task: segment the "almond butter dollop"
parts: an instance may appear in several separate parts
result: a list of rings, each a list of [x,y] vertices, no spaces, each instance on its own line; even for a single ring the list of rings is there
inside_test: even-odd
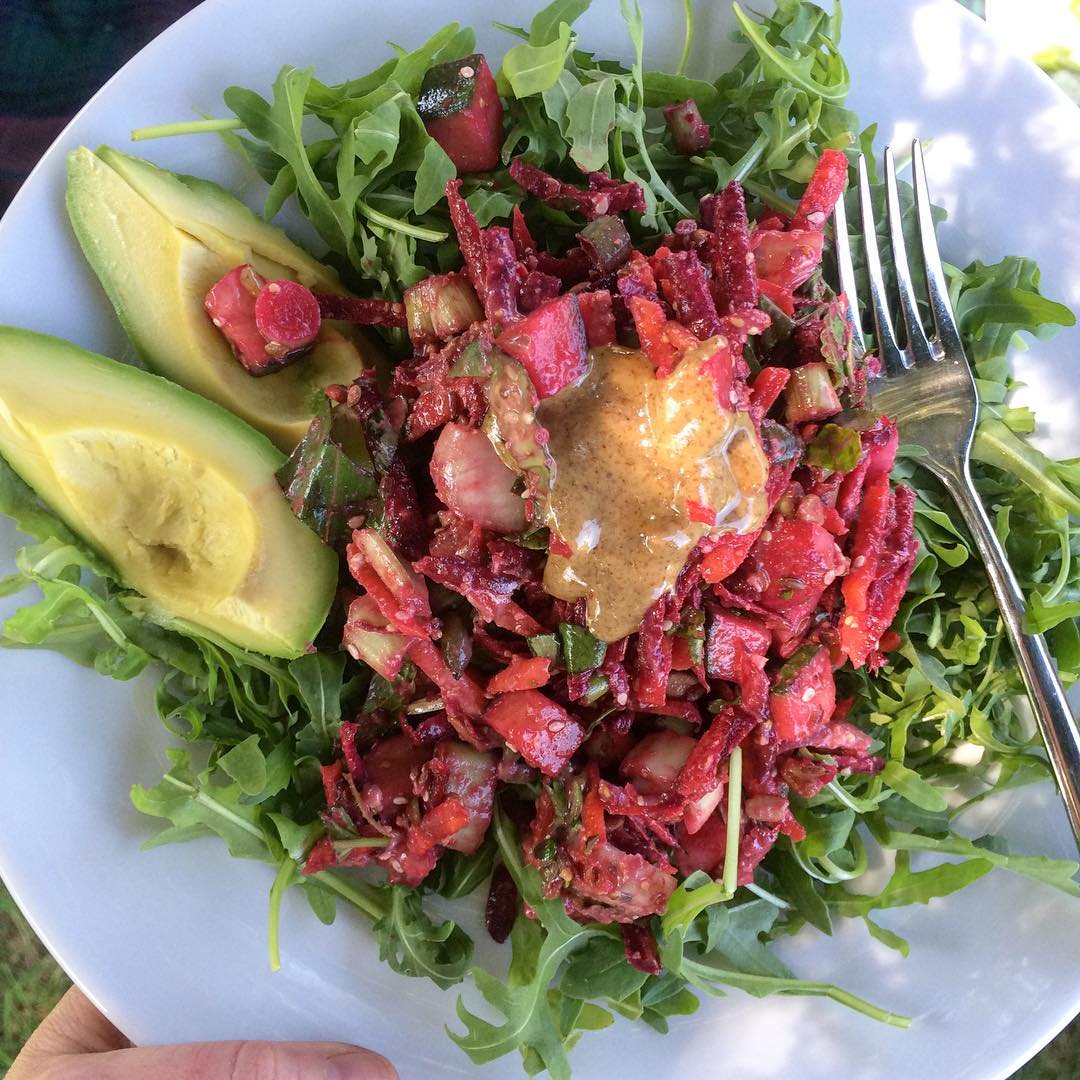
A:
[[[716,345],[707,341],[686,355],[667,379],[656,379],[652,364],[642,351],[613,346],[590,350],[590,367],[584,378],[541,403],[537,417],[550,435],[547,448],[555,464],[546,522],[571,547],[571,556],[549,555],[543,584],[551,595],[570,601],[586,597],[588,627],[598,638],[611,642],[636,631],[646,610],[674,583],[692,548],[708,533],[719,531],[746,532],[760,527],[766,513],[765,483],[769,467],[749,414],[723,408],[718,402],[713,379],[704,367]],[[715,526],[690,520],[689,501],[717,512]]]

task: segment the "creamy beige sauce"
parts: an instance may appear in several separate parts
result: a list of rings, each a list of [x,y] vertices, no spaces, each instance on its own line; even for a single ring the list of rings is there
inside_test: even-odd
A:
[[[708,532],[719,531],[743,532],[759,527],[767,511],[763,489],[769,468],[748,414],[719,407],[712,377],[701,367],[714,350],[707,343],[687,354],[667,379],[657,379],[645,353],[615,346],[592,350],[587,376],[540,404],[537,418],[550,434],[548,449],[555,464],[546,522],[572,549],[571,557],[549,555],[543,584],[549,593],[567,601],[586,597],[588,628],[599,638],[612,642],[636,630],[646,610],[674,583],[692,548]],[[689,500],[716,511],[717,526],[691,521],[686,507]]]

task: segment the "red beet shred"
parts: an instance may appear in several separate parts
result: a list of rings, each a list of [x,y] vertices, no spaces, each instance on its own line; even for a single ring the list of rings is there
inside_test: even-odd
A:
[[[779,837],[803,838],[791,801],[812,797],[839,774],[880,770],[870,737],[847,718],[852,700],[837,701],[835,672],[846,663],[875,670],[900,639],[890,629],[916,560],[912,491],[889,480],[898,438],[888,417],[869,418],[858,427],[859,458],[836,473],[805,458],[822,425],[862,399],[858,374],[844,368],[843,302],[807,284],[821,260],[824,221],[846,184],[846,158],[826,150],[792,219],[767,210],[754,222],[737,181],[701,200],[701,221],[683,220],[648,253],[634,249],[625,217],[646,208],[641,187],[594,172],[572,184],[519,159],[509,167],[531,219],[537,200],[581,220],[580,241],[560,255],[547,252],[518,207],[508,225],[480,226],[453,179],[445,190],[463,266],[408,289],[405,303],[314,295],[293,282],[266,282],[250,267],[235,268],[207,295],[206,311],[253,374],[311,345],[322,318],[408,328],[414,352],[398,366],[383,398],[369,373],[334,397],[384,443],[377,462],[381,511],[352,534],[344,646],[387,685],[365,710],[343,722],[337,758],[323,769],[327,836],[311,849],[304,872],[377,863],[393,881],[419,885],[447,850],[477,851],[504,790],[519,824],[523,857],[574,919],[620,923],[628,963],[645,973],[661,970],[648,918],[663,912],[680,876],[698,869],[719,876],[732,859],[744,885]],[[545,433],[534,410],[587,372],[590,349],[613,344],[643,349],[662,380],[692,351],[705,348],[719,406],[747,411],[768,459],[767,519],[746,536],[713,529],[693,550],[673,589],[658,598],[628,638],[598,644],[586,630],[584,603],[555,600],[542,585],[546,558],[570,552],[565,540],[542,526]],[[422,98],[427,127],[463,172],[493,167],[502,141],[502,107],[482,56],[434,68]],[[512,878],[499,866],[487,894],[487,924],[496,940],[505,939],[521,906]],[[709,132],[692,100],[665,110],[676,150],[693,154],[709,144]],[[727,852],[728,762],[738,747],[743,760],[738,851]],[[777,343],[768,310],[796,317],[796,331]],[[691,517],[711,524],[715,511],[693,504]]]

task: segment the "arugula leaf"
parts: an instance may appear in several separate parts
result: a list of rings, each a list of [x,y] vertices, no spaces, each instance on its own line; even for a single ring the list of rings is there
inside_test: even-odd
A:
[[[279,472],[278,479],[297,517],[316,532],[328,545],[340,547],[351,532],[348,521],[362,511],[377,491],[374,470],[359,426],[342,418],[335,438],[335,414],[328,400],[320,406],[303,438]],[[345,448],[344,437],[349,437],[349,450]]]
[[[585,628],[576,624],[562,622],[559,626],[559,634],[562,644],[562,653],[567,671],[571,674],[578,674],[598,667],[603,661],[606,650],[606,644],[595,637]]]
[[[628,965],[621,938],[607,935],[592,938],[586,945],[572,955],[559,982],[559,989],[564,995],[582,1000],[609,998],[618,1001],[632,994],[643,986],[648,978],[647,974]]]
[[[710,876],[702,871],[695,871],[682,881],[669,898],[667,909],[661,919],[661,929],[663,934],[669,934],[675,931],[688,929],[699,914],[715,905],[731,899],[731,894],[725,890],[722,884],[713,880]]]
[[[807,922],[827,935],[832,935],[832,924],[828,906],[815,885],[815,879],[804,872],[799,862],[783,848],[776,847],[766,859],[766,867],[777,879],[780,893]]]
[[[455,851],[447,851],[441,856],[433,874],[424,884],[430,884],[432,889],[448,899],[457,899],[471,894],[490,879],[495,853],[495,846],[489,835],[479,850],[468,856]]]
[[[1050,885],[1074,897],[1080,897],[1080,884],[1075,879],[1080,867],[1076,861],[1056,859],[1043,856],[1025,856],[1011,855],[989,844],[990,838],[975,841],[955,834],[941,838],[896,831],[888,827],[880,817],[871,817],[868,822],[881,846],[899,851],[896,864],[900,865],[902,856],[911,851],[920,850],[963,856],[973,861],[988,863],[986,869],[997,866]]]
[[[575,163],[586,171],[599,171],[606,167],[608,160],[608,139],[615,126],[616,100],[616,79],[609,76],[584,85],[570,97],[566,107],[566,129],[564,133],[571,147],[570,154]]]
[[[310,719],[309,723],[297,733],[296,739],[298,752],[323,758],[331,752],[337,739],[342,716],[341,701],[344,686],[345,656],[341,653],[314,652],[289,662],[289,672],[296,681],[297,693]]]
[[[910,953],[910,945],[907,940],[894,932],[874,922],[868,915],[864,915],[863,920],[868,931],[874,939],[897,952],[906,959]]]
[[[499,74],[500,84],[519,99],[542,93],[556,84],[574,44],[574,37],[569,26],[564,22],[559,24],[556,38],[542,45],[536,45],[525,43],[514,46],[505,54]]]
[[[783,44],[774,41],[768,31],[774,27],[753,22],[736,2],[733,7],[742,32],[757,52],[766,80],[789,85],[803,90],[829,103],[840,104],[846,97],[851,84],[847,69],[833,41],[822,32],[801,41],[793,34],[785,35]]]
[[[949,895],[981,878],[993,868],[989,860],[975,859],[960,863],[945,863],[925,870],[914,872],[910,871],[908,851],[898,852],[894,872],[886,886],[878,894],[868,895],[847,892],[842,886],[836,885],[826,887],[826,898],[830,907],[835,913],[846,916],[864,916],[875,910],[909,905],[915,903],[927,904],[933,899]]]
[[[402,885],[389,886],[389,908],[383,918],[376,922],[374,929],[379,938],[380,958],[398,973],[416,977],[427,977],[443,990],[463,980],[472,955],[473,941],[450,920],[437,924],[424,912],[419,892]]]
[[[917,772],[904,766],[897,761],[888,761],[881,775],[882,782],[906,799],[922,809],[933,812],[944,812],[947,808],[947,802],[943,794],[920,776]]]
[[[543,46],[559,39],[561,31],[561,24],[572,25],[590,7],[590,0],[554,0],[535,15],[530,25],[527,42],[534,46]]]
[[[143,845],[145,849],[202,836],[216,835],[225,842],[234,857],[272,861],[262,822],[263,813],[259,807],[242,803],[243,789],[238,783],[223,785],[211,783],[212,770],[195,773],[191,765],[190,751],[174,749],[167,752],[172,766],[159,783],[150,789],[136,784],[131,789],[132,802],[140,812],[169,820],[172,824]]]
[[[878,1008],[831,984],[795,979],[759,937],[771,929],[777,916],[777,909],[766,901],[757,900],[734,908],[722,907],[710,909],[709,913],[722,912],[718,930],[712,934],[714,941],[702,942],[702,929],[696,925],[689,932],[677,931],[666,936],[660,946],[661,960],[669,972],[684,979],[691,985],[711,995],[724,995],[723,987],[734,987],[756,996],[766,996],[774,993],[808,996],[824,996],[882,1022],[901,1027],[910,1026],[907,1018]]]
[[[471,1012],[459,997],[456,1013],[466,1028],[465,1034],[449,1031],[450,1036],[476,1064],[483,1064],[518,1049],[543,1063],[555,1080],[568,1080],[570,1074],[563,1034],[548,998],[548,988],[565,960],[604,930],[575,923],[566,914],[560,901],[542,900],[537,873],[523,864],[514,828],[498,805],[493,826],[500,856],[525,900],[535,912],[543,931],[542,940],[535,929],[514,941],[515,957],[507,985],[478,967],[470,971],[475,984],[486,1001],[506,1019],[497,1025]],[[520,956],[526,941],[529,948]]]

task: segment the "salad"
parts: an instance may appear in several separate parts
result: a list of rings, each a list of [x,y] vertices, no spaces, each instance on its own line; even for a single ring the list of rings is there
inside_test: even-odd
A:
[[[839,47],[840,16],[791,0],[763,19],[735,8],[746,53],[730,72],[687,76],[694,10],[686,0],[686,47],[676,72],[644,70],[644,25],[636,0],[621,0],[633,61],[596,57],[573,29],[590,0],[555,0],[519,29],[499,67],[477,51],[474,33],[453,23],[371,72],[334,87],[285,66],[269,99],[237,86],[224,93],[231,116],[138,130],[136,139],[216,133],[268,182],[261,220],[211,183],[171,174],[110,148],[72,154],[67,203],[77,238],[146,365],[171,383],[25,331],[0,331],[0,505],[33,540],[0,590],[42,592],[3,625],[4,646],[53,648],[116,679],[160,665],[159,717],[184,742],[159,786],[132,789],[135,807],[166,822],[154,845],[217,835],[234,855],[270,863],[269,962],[278,968],[281,897],[296,886],[325,923],[343,902],[367,915],[390,966],[448,989],[471,977],[495,1021],[459,1006],[450,1036],[477,1065],[517,1052],[527,1073],[569,1077],[568,1053],[581,1034],[626,1016],[664,1032],[709,993],[821,995],[889,1025],[909,1019],[787,969],[771,943],[857,917],[880,946],[908,955],[909,943],[874,921],[875,911],[947,896],[998,867],[1080,896],[1075,863],[1009,852],[997,837],[966,837],[961,815],[987,795],[1051,776],[1023,712],[1023,690],[985,574],[942,489],[872,401],[877,358],[854,351],[848,301],[832,288],[830,213],[875,133],[844,108],[849,79]],[[1029,259],[947,268],[956,312],[983,400],[973,470],[1028,596],[1030,628],[1047,633],[1067,686],[1080,668],[1079,463],[1050,461],[1027,441],[1036,418],[1010,403],[1009,349],[1016,335],[1074,323],[1069,309],[1042,296]],[[100,405],[101,436],[64,435],[64,455],[41,467],[41,448],[64,424],[20,394],[12,351],[35,357],[36,375]],[[483,896],[487,934],[510,945],[506,978],[470,966],[473,942],[458,924],[432,918],[424,898]],[[326,246],[317,260],[265,224],[292,199]],[[895,854],[890,880],[876,893],[859,886],[875,847]],[[913,870],[919,850],[953,859]]]

